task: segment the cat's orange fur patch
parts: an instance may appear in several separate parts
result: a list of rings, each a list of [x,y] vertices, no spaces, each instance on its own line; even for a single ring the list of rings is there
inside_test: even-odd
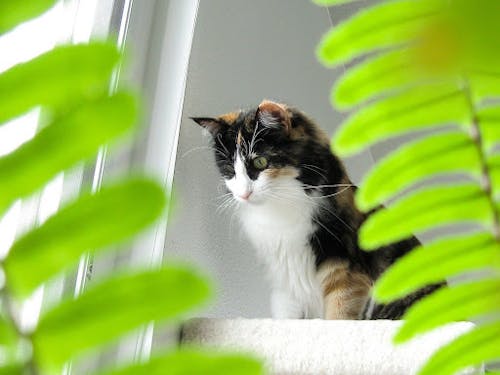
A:
[[[219,119],[223,120],[225,122],[229,125],[233,125],[238,118],[240,113],[239,111],[235,111],[237,112],[232,112],[219,116]]]
[[[293,178],[298,177],[299,173],[295,168],[291,167],[287,167],[283,168],[269,168],[261,172],[271,178],[283,177],[287,176]]]
[[[318,272],[318,277],[322,287],[324,299],[324,315],[325,319],[358,319],[362,316],[363,309],[368,299],[372,282],[369,276],[363,273],[354,271],[349,268],[346,262],[336,261],[328,261],[321,266]]]

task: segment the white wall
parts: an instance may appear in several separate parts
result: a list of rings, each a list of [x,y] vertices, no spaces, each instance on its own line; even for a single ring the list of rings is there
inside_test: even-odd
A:
[[[315,119],[331,135],[342,118],[329,105],[330,88],[338,73],[324,68],[315,59],[314,50],[321,36],[332,25],[326,9],[315,6],[307,0],[201,0],[199,10],[189,68],[174,183],[177,199],[177,206],[167,231],[165,255],[192,261],[211,274],[217,284],[217,298],[206,315],[225,317],[258,317],[269,316],[268,289],[263,268],[254,256],[254,252],[239,229],[237,219],[229,212],[216,214],[217,197],[223,193],[211,152],[206,148],[199,148],[208,144],[200,128],[189,120],[187,116],[214,116],[234,109],[256,105],[264,98],[285,102],[300,108]],[[371,164],[371,156],[364,154],[346,162],[351,175],[356,183]]]

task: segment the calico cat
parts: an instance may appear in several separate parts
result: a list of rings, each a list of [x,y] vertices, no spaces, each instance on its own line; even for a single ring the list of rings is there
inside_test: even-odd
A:
[[[419,243],[417,239],[413,237],[369,253],[359,249],[357,238],[358,229],[369,214],[364,214],[356,208],[353,198],[356,188],[351,182],[341,161],[331,153],[327,136],[303,113],[286,105],[264,100],[256,109],[236,111],[214,118],[191,118],[197,123],[209,131],[212,136],[216,163],[228,189],[238,203],[238,213],[244,230],[266,264],[272,281],[271,310],[274,318],[375,319],[398,319],[413,302],[436,289],[439,285],[428,286],[402,299],[387,305],[376,305],[369,296],[374,282],[388,266]]]

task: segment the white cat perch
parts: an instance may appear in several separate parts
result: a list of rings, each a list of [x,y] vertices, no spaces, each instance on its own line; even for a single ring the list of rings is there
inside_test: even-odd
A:
[[[182,345],[194,345],[231,350],[237,349],[244,352],[252,353],[263,359],[273,375],[405,375],[416,374],[418,370],[435,350],[473,327],[473,323],[461,322],[447,325],[403,345],[393,346],[391,339],[401,322],[384,320],[372,321],[298,320],[248,319],[194,319],[185,324],[182,331]],[[460,374],[484,374],[483,368],[466,370]]]

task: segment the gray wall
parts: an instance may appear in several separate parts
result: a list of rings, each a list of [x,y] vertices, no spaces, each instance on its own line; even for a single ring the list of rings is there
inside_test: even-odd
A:
[[[224,193],[211,153],[206,147],[208,139],[203,136],[200,128],[189,120],[187,116],[213,116],[235,109],[256,105],[264,98],[280,101],[299,107],[313,117],[331,135],[343,118],[330,107],[329,96],[331,86],[338,73],[324,68],[315,59],[314,50],[323,33],[332,25],[327,9],[318,7],[306,0],[201,0],[189,68],[174,183],[178,204],[168,228],[165,251],[166,257],[175,257],[193,262],[208,272],[215,279],[218,291],[216,300],[206,315],[224,317],[269,317],[268,289],[262,265],[258,262],[251,247],[239,229],[238,222],[231,212],[216,213],[220,195]],[[372,163],[370,155],[365,154],[346,161],[351,176],[356,183]]]

